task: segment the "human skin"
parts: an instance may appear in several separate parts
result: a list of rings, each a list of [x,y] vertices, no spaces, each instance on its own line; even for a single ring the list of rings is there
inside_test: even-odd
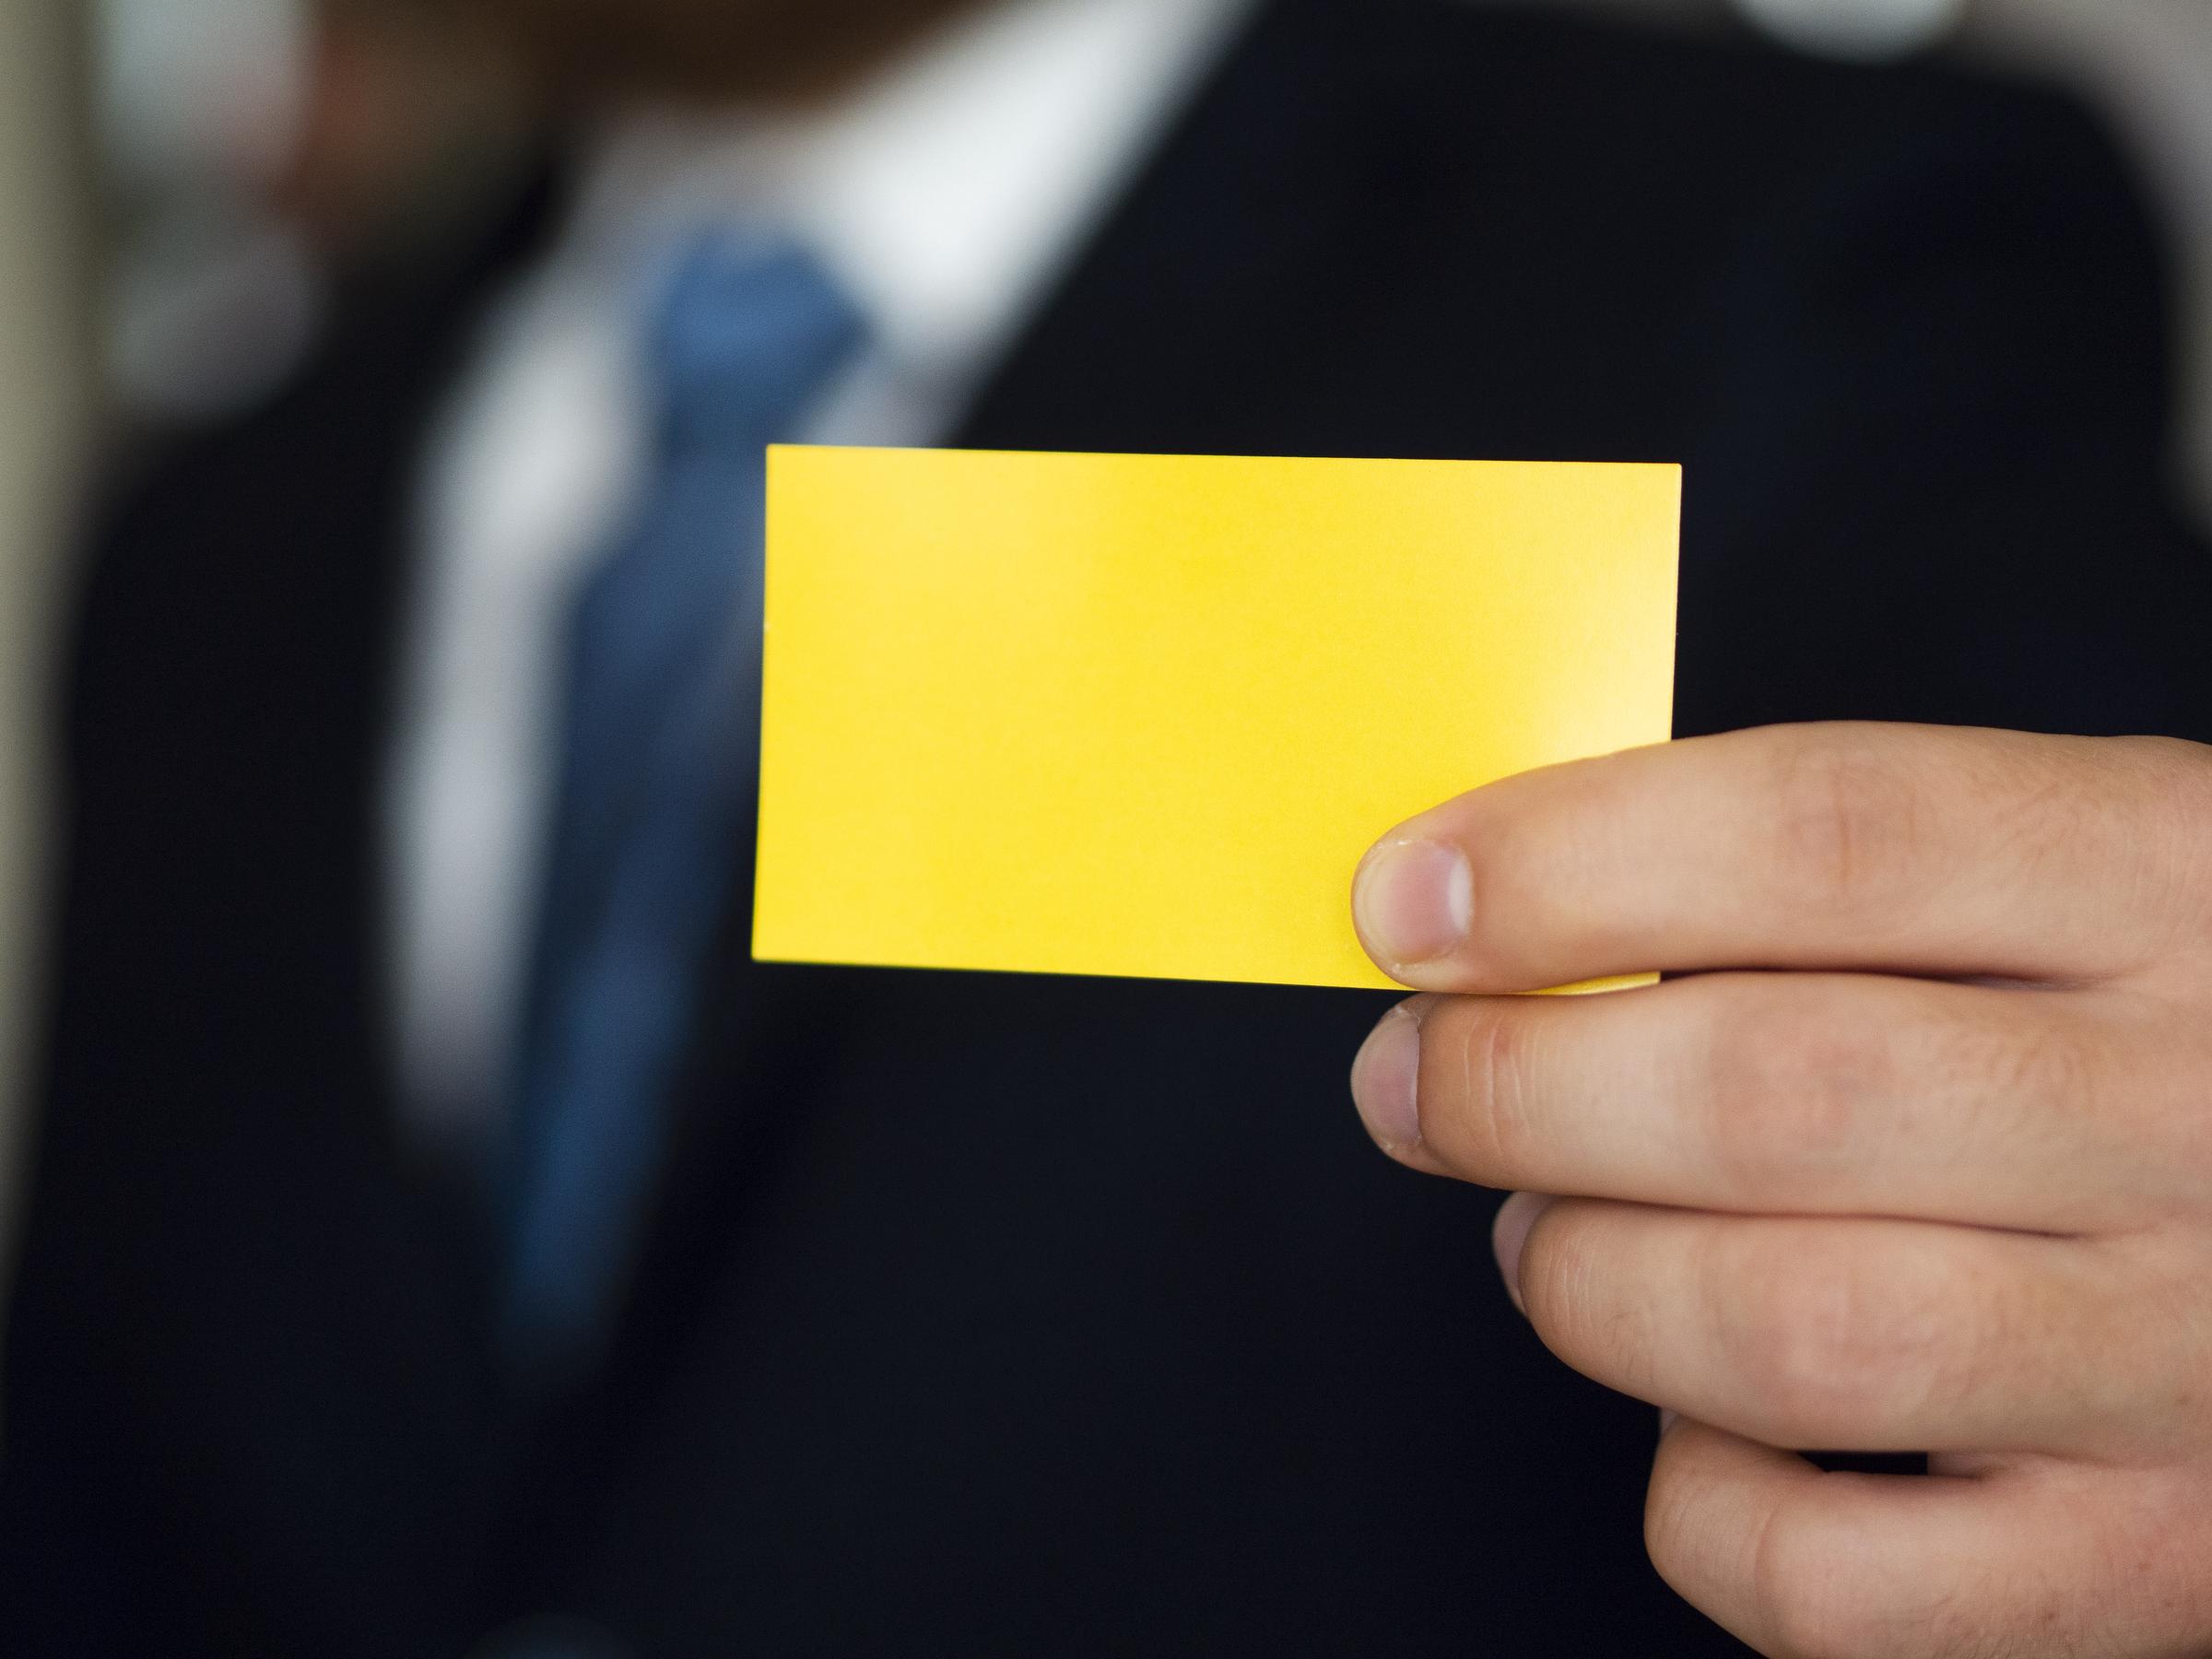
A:
[[[639,97],[706,105],[737,101],[801,104],[831,95],[891,58],[929,29],[983,0],[453,0],[522,51],[557,98],[587,104],[609,97]]]
[[[1650,1487],[1645,1534],[1657,1568],[1691,1603],[1773,1659],[2197,1655],[2212,1650],[2212,747],[2156,739],[2079,739],[1939,728],[1835,725],[1759,729],[1573,764],[1478,789],[1394,830],[1360,866],[1354,909],[1369,954],[1420,996],[1386,1016],[1354,1064],[1354,1096],[1377,1143],[1414,1170],[1512,1190],[1494,1235],[1507,1289],[1549,1347],[1573,1368],[1667,1412]],[[1932,1453],[1929,1478],[1823,1472],[1787,1448]],[[1654,988],[1579,999],[1501,994],[1645,970],[1681,974]]]

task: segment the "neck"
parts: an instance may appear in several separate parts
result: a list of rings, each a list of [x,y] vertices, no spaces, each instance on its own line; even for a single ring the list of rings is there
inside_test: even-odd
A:
[[[578,25],[551,54],[540,58],[548,99],[559,112],[572,114],[640,100],[701,110],[738,104],[799,111],[833,101],[881,71],[952,18],[983,0],[769,0],[751,6],[717,0],[681,0],[659,13],[634,11]]]

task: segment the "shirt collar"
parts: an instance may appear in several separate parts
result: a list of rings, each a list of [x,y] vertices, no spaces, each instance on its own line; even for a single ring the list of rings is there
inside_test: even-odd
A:
[[[662,110],[632,111],[611,123],[598,147],[563,247],[566,256],[634,271],[685,233],[722,221],[793,236],[807,245],[865,312],[878,347],[899,360],[924,371],[975,359],[1015,333],[1255,0],[1002,0],[956,23],[837,103],[801,113],[735,111],[707,117]]]

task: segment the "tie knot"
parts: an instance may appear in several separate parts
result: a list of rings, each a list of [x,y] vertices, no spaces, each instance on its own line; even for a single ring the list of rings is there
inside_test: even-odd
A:
[[[668,430],[674,440],[693,434],[721,441],[765,444],[777,437],[860,343],[865,324],[857,310],[815,258],[794,243],[722,233],[700,237],[683,251],[669,274],[651,320],[650,359]]]

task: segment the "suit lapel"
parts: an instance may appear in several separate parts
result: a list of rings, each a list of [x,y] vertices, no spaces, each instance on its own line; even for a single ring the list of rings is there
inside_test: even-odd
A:
[[[1311,346],[1370,268],[1359,228],[1374,211],[1358,157],[1359,106],[1339,70],[1347,34],[1362,27],[1359,9],[1314,0],[1268,6],[1199,95],[1030,332],[977,400],[955,440],[960,447],[1293,452],[1328,444],[1329,401],[1311,391]],[[741,1241],[747,1194],[812,1105],[819,1055],[900,987],[896,975],[753,965],[749,958],[751,847],[739,849],[738,899],[724,928],[688,1079],[682,1090],[660,1198],[653,1206],[633,1295],[612,1348],[617,1368],[585,1412],[617,1420],[627,1399],[667,1372]]]
[[[391,270],[369,272],[340,293],[331,345],[296,387],[255,422],[269,431],[248,443],[257,451],[297,454],[253,491],[268,508],[239,526],[241,558],[250,583],[229,596],[252,639],[285,656],[267,675],[286,694],[255,698],[266,712],[260,761],[284,781],[294,811],[328,818],[327,831],[294,837],[318,876],[293,884],[308,900],[293,921],[323,939],[322,957],[347,964],[347,1005],[355,1011],[364,1098],[377,1102],[379,1134],[395,1131],[390,1111],[396,1098],[382,968],[388,959],[382,794],[404,632],[417,563],[413,516],[423,438],[469,349],[487,296],[535,248],[551,216],[553,171],[532,167],[482,234],[413,253]],[[319,435],[312,444],[289,446],[282,434],[292,428]]]
[[[1359,245],[1370,183],[1358,164],[1357,95],[1340,70],[1360,10],[1316,0],[1290,0],[1266,8],[1203,89],[1035,325],[978,398],[957,440],[961,446],[1206,453],[1264,446],[1277,390],[1296,380],[1348,273],[1347,254]]]

